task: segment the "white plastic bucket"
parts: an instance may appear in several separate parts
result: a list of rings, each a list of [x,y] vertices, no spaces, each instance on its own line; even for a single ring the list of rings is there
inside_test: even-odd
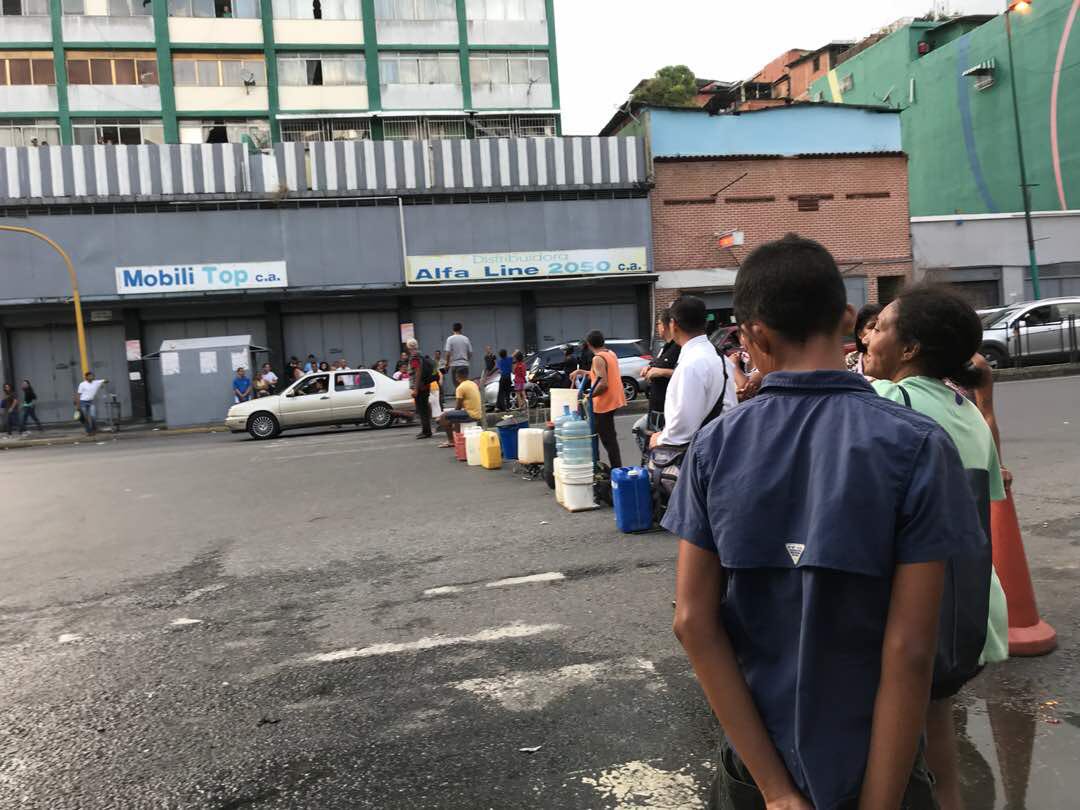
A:
[[[555,497],[557,502],[561,505],[564,503],[563,498],[563,491],[564,487],[561,472],[561,460],[557,456],[554,460]]]
[[[561,478],[564,484],[587,484],[592,485],[594,480],[594,468],[592,463],[580,464],[570,464],[562,463],[556,473],[556,479]]]
[[[563,504],[566,509],[572,512],[589,510],[598,507],[594,500],[593,485],[591,481],[587,484],[563,484]]]
[[[480,466],[480,436],[483,430],[478,426],[471,426],[463,430],[466,444],[466,458],[468,466]]]

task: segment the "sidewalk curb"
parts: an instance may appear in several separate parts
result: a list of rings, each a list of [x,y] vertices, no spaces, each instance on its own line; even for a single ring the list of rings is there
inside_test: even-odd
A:
[[[1059,364],[1012,368],[996,369],[993,373],[995,382],[1020,381],[1062,377],[1080,375],[1080,364],[1065,363]]]
[[[162,428],[131,430],[127,432],[109,433],[100,433],[92,438],[85,435],[69,436],[58,436],[50,438],[21,439],[5,443],[0,440],[0,451],[39,447],[59,446],[83,444],[95,444],[153,437],[180,436],[198,434],[229,432],[224,425],[208,425],[194,427],[170,429]]]

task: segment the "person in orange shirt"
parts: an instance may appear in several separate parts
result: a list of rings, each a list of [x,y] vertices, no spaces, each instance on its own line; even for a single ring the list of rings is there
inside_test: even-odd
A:
[[[615,429],[614,418],[617,410],[626,404],[617,357],[612,351],[605,348],[604,335],[596,329],[586,334],[585,341],[593,352],[593,358],[590,373],[590,378],[592,389],[592,407],[596,432],[608,455],[610,467],[614,469],[621,467],[621,454]]]

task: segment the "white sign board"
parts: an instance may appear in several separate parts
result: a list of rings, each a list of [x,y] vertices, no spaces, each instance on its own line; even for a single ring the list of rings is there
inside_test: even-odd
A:
[[[175,375],[180,373],[179,352],[161,352],[160,357],[162,374],[165,376]]]
[[[230,263],[129,267],[115,267],[117,293],[121,295],[167,294],[248,289],[284,288],[288,286],[286,263],[282,261],[268,262]]]
[[[200,373],[205,375],[212,374],[216,374],[218,370],[217,359],[217,351],[199,351],[200,369]]]
[[[634,275],[648,272],[648,255],[645,247],[587,250],[516,252],[459,255],[407,256],[406,284],[412,286],[436,286],[533,280],[562,280],[584,277]]]
[[[247,351],[235,351],[231,353],[231,370],[235,372],[239,368],[243,367],[246,368],[249,364]]]

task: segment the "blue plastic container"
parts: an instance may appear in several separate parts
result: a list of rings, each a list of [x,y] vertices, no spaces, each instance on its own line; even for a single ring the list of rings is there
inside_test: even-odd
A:
[[[643,466],[618,468],[612,471],[611,478],[614,510],[617,527],[621,532],[628,533],[647,531],[653,527],[653,504],[649,474]]]
[[[528,420],[507,416],[496,425],[499,435],[502,458],[507,461],[518,459],[518,431],[523,428],[528,427]]]

